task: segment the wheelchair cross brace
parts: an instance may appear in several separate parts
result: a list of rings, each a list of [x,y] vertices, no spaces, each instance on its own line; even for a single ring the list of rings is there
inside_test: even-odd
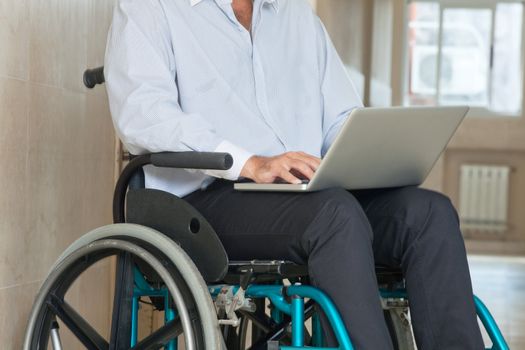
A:
[[[281,285],[249,285],[245,293],[246,297],[251,298],[268,298],[277,310],[291,317],[292,321],[292,345],[278,347],[282,350],[301,349],[305,349],[304,344],[304,299],[307,298],[315,301],[327,316],[339,344],[339,348],[317,348],[315,349],[348,350],[353,350],[353,347],[341,317],[331,299],[323,292],[313,287],[304,285],[293,285],[284,287]],[[216,297],[225,285],[208,286],[212,297]],[[235,294],[240,286],[234,286],[234,292]]]

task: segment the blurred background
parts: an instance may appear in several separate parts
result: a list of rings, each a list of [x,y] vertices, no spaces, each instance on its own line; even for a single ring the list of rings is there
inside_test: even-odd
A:
[[[512,349],[525,349],[525,216],[525,130],[523,80],[524,47],[523,2],[507,0],[426,0],[420,1],[388,0],[318,0],[315,5],[319,15],[324,22],[347,68],[367,106],[427,106],[468,105],[473,108],[423,186],[448,194],[458,210],[468,251],[474,290],[487,304],[495,316]]]
[[[424,186],[448,194],[458,209],[469,255],[475,292],[490,308],[513,349],[525,349],[525,136],[523,63],[524,59],[523,1],[501,0],[318,0],[310,1],[325,24],[350,75],[367,106],[431,106],[464,104],[472,106],[471,112],[436,165]],[[106,37],[115,0],[1,0],[0,5],[0,158],[3,164],[0,168],[0,337],[2,349],[20,349],[29,310],[36,292],[53,262],[68,245],[88,230],[111,222],[111,200],[114,181],[121,168],[123,152],[113,132],[104,87],[87,91],[81,79],[84,69],[102,65]],[[82,278],[71,293],[70,301],[106,336],[111,312],[112,263],[104,260]],[[155,320],[144,315],[143,325],[154,327]]]

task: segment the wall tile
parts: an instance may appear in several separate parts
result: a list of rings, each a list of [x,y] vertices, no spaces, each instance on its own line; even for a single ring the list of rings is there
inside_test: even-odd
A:
[[[0,78],[0,148],[12,150],[14,149],[25,150],[28,139],[27,131],[28,125],[29,87],[28,83],[12,79]]]
[[[0,167],[0,188],[0,288],[28,281],[26,272],[27,270],[27,263],[26,259],[31,252],[28,248],[28,241],[30,238],[28,234],[27,215],[25,209],[25,202],[27,198],[27,190],[25,181],[23,180],[26,172],[26,160],[27,152],[24,150],[15,150],[13,151],[0,147],[0,159],[8,165]]]
[[[356,70],[366,74],[366,61],[364,55],[366,51],[370,33],[369,26],[367,19],[372,8],[372,2],[367,0],[355,0],[351,1],[345,0],[333,0],[329,1],[317,1],[317,12],[326,27],[335,46],[344,63]]]
[[[38,281],[37,282],[29,283],[5,289],[0,289],[0,310],[2,310],[0,320],[0,334],[1,348],[7,350],[22,349],[23,337],[27,324],[27,319],[35,296],[42,282]]]
[[[61,44],[58,46],[60,65],[60,79],[59,84],[60,87],[76,91],[84,91],[82,75],[87,66],[87,48],[88,44],[87,21],[89,0],[71,0],[67,1],[60,1],[59,24],[59,31],[60,35],[59,39]]]
[[[20,349],[27,315],[40,281],[47,276],[49,268],[65,248],[88,230],[111,222],[111,200],[114,176],[114,136],[104,88],[89,91],[82,86],[82,73],[87,67],[88,57],[97,64],[101,63],[114,0],[1,0],[0,5],[0,158],[10,166],[0,167],[0,178],[10,181],[0,181],[0,306],[0,342],[2,349]],[[75,303],[104,334],[108,332],[110,305],[109,263],[101,263],[80,279],[72,293],[76,295]]]
[[[29,72],[30,80],[34,82],[55,86],[59,85],[61,65],[60,59],[60,51],[58,43],[62,42],[59,23],[60,19],[60,6],[63,1],[57,0],[28,0],[30,5],[30,22],[29,26],[30,30],[29,51]]]
[[[24,80],[29,79],[29,58],[28,54],[29,50],[29,11],[28,0],[8,1],[0,1],[0,76],[8,76]]]
[[[114,160],[108,159],[103,159],[93,160],[88,158],[84,165],[86,178],[81,192],[82,200],[82,216],[77,223],[83,232],[87,232],[95,228],[112,223],[112,201],[114,186]]]
[[[96,88],[97,91],[91,91],[86,94],[85,119],[83,130],[83,142],[82,154],[86,157],[90,158],[94,157],[114,160],[115,156],[114,152],[107,152],[114,147],[115,139],[115,134],[111,117],[107,96],[103,85]]]
[[[50,154],[58,154],[72,156],[78,156],[83,147],[82,140],[83,127],[85,123],[85,94],[69,91],[55,87],[37,84],[31,84],[30,89],[31,104],[29,110],[31,121],[29,125],[29,146],[30,150]]]
[[[87,21],[87,61],[89,68],[93,68],[103,65],[105,49],[108,31],[110,26],[115,0],[89,0],[89,9]]]
[[[68,1],[56,0],[30,0],[30,6],[30,74],[30,78],[33,82],[65,88],[77,91],[83,91],[82,74],[87,64],[87,29],[86,25],[87,17],[88,0],[72,0]]]
[[[28,191],[31,195],[31,200],[27,202],[26,208],[28,220],[28,229],[30,237],[28,243],[31,254],[27,259],[29,265],[26,270],[26,278],[43,279],[47,274],[50,267],[65,248],[84,233],[79,224],[82,218],[82,193],[86,179],[85,162],[77,157],[44,152],[30,151],[28,158],[28,168],[27,175]]]
[[[27,236],[27,219],[24,204],[27,197],[26,184],[24,180],[24,175],[26,171],[27,153],[28,99],[28,84],[17,80],[0,78],[0,138],[0,158],[4,164],[0,169],[0,197],[0,248],[0,287],[21,283],[24,279],[25,263],[24,258],[28,253],[25,243]]]

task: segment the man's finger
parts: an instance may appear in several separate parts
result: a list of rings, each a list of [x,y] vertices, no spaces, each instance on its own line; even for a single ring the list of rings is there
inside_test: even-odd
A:
[[[321,159],[310,154],[303,152],[297,152],[297,154],[301,156],[311,160],[318,164],[321,162]]]
[[[314,170],[310,167],[308,163],[304,162],[301,160],[295,160],[290,163],[292,168],[298,171],[309,179],[312,179],[314,175]]]
[[[290,171],[285,168],[283,168],[283,169],[279,175],[279,177],[280,177],[285,181],[292,184],[299,184],[303,182],[298,178],[291,174]]]
[[[315,171],[317,170],[319,166],[321,161],[320,159],[306,154],[297,153],[293,155],[290,156],[294,159],[299,160],[309,165],[312,170]]]

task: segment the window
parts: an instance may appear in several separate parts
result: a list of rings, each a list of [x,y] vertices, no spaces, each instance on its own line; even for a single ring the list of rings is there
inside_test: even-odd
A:
[[[477,108],[479,114],[514,116],[521,116],[523,81],[522,67],[523,55],[523,5],[522,1],[504,0],[420,0],[410,2],[408,6],[408,59],[406,104],[414,106],[419,105],[469,105]]]

